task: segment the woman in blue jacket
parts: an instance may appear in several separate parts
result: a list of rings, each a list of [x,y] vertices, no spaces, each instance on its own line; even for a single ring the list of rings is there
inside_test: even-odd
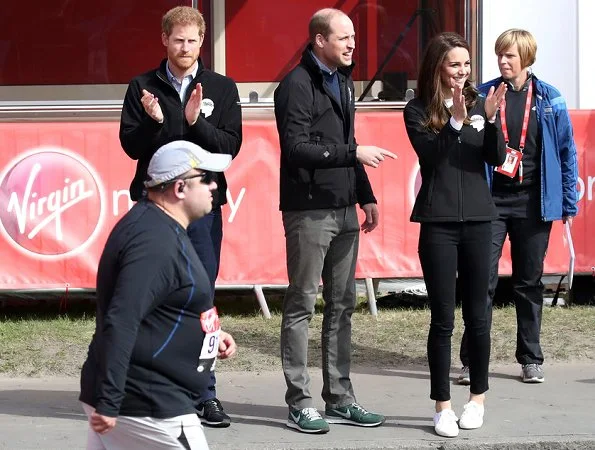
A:
[[[577,160],[572,127],[565,101],[558,90],[540,80],[529,69],[535,60],[537,47],[535,39],[527,30],[510,29],[500,35],[494,45],[501,76],[480,86],[479,91],[486,95],[490,88],[506,82],[508,89],[497,120],[501,125],[509,156],[514,156],[518,162],[509,171],[488,166],[488,175],[499,217],[492,225],[492,267],[488,294],[491,314],[491,306],[498,280],[498,265],[506,235],[511,242],[512,283],[517,319],[517,335],[516,360],[522,365],[521,378],[524,383],[541,383],[545,380],[542,366],[544,359],[540,343],[540,333],[543,303],[543,285],[541,280],[552,222],[560,219],[571,224],[577,213]],[[468,373],[467,338],[465,332],[461,347],[461,359],[464,367],[458,382],[465,385],[470,382]]]

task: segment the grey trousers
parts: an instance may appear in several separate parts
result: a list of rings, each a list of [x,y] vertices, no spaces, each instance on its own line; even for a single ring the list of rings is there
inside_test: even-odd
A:
[[[319,284],[322,277],[324,305],[322,334],[322,364],[323,382],[322,397],[328,407],[335,408],[356,402],[350,377],[351,335],[351,317],[356,303],[355,280],[355,270],[359,238],[359,226],[355,205],[346,208],[282,212],[286,241],[287,265],[289,285],[283,301],[283,314],[281,328],[281,358],[287,389],[285,398],[289,407],[296,409],[313,407],[307,363],[309,323],[313,315]]]

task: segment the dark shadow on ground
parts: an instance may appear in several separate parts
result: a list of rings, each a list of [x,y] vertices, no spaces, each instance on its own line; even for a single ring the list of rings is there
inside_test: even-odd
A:
[[[87,421],[87,418],[78,399],[79,392],[73,391],[32,390],[0,390],[0,414],[24,416],[32,417],[73,419],[76,420]]]
[[[374,375],[398,377],[416,379],[425,379],[429,380],[430,377],[428,368],[417,364],[412,364],[410,368],[409,367],[405,368],[402,366],[397,369],[393,369],[389,367],[352,366],[351,372],[354,373],[368,375]]]
[[[224,400],[225,408],[232,418],[233,423],[238,423],[250,425],[266,426],[272,428],[287,428],[286,423],[288,411],[287,407],[281,406],[251,404],[232,402]],[[428,417],[398,416],[386,416],[387,421],[382,427],[410,428],[425,431],[429,434],[434,434],[431,426],[420,424],[413,424],[407,422],[428,422]]]

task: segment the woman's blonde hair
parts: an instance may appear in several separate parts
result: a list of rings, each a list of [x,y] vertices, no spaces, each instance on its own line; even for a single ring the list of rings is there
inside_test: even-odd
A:
[[[536,59],[537,45],[536,40],[530,32],[522,29],[509,29],[501,34],[497,39],[495,45],[495,51],[496,55],[503,53],[512,46],[516,44],[523,69],[533,65]]]

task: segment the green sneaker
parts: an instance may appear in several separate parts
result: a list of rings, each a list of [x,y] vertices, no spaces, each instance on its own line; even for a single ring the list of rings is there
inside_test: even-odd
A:
[[[339,408],[334,409],[327,407],[325,411],[325,418],[329,424],[347,424],[366,427],[372,427],[381,425],[385,421],[385,417],[382,415],[369,412],[357,403],[352,403],[352,404]]]
[[[299,410],[290,409],[287,424],[288,427],[293,428],[306,433],[327,433],[329,430],[329,425],[322,417],[315,408],[306,408]]]

